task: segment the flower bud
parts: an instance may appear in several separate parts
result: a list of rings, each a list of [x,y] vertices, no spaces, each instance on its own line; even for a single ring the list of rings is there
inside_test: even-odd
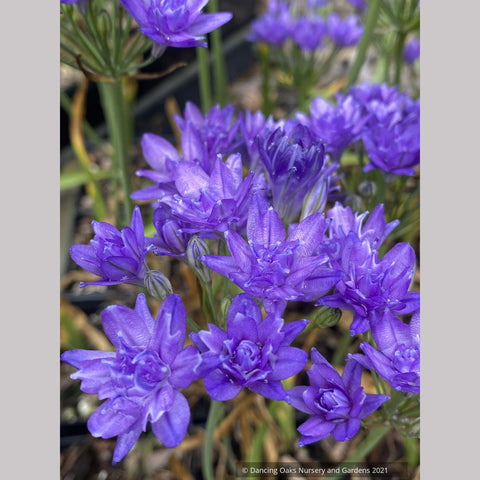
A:
[[[198,257],[210,254],[209,249],[207,243],[202,239],[194,235],[189,241],[187,247],[187,257],[188,263],[195,271],[201,280],[206,283],[210,283],[212,279],[211,278],[211,272],[209,268],[202,262],[198,260]]]
[[[342,314],[341,310],[338,308],[334,308],[327,306],[321,306],[313,313],[312,320],[318,328],[332,327],[336,325],[340,319]]]
[[[148,293],[158,300],[163,301],[168,295],[174,293],[170,282],[166,276],[162,273],[158,271],[154,270],[149,270],[145,275],[145,286],[147,289]]]
[[[363,198],[369,198],[375,195],[376,191],[377,191],[377,187],[375,182],[366,180],[366,181],[361,182],[358,187],[358,191]]]
[[[305,197],[303,202],[301,215],[299,220],[302,220],[308,216],[315,213],[323,211],[327,202],[327,198],[328,194],[330,181],[329,177],[322,175],[316,182],[308,192]]]

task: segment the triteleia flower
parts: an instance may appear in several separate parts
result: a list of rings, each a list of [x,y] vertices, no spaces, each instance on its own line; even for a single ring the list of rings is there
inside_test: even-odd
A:
[[[418,309],[412,316],[408,325],[395,316],[391,315],[372,327],[372,336],[378,349],[363,341],[360,346],[365,355],[357,354],[349,354],[349,358],[359,362],[365,368],[375,371],[384,379],[389,382],[391,387],[397,390],[416,394],[420,393],[420,315]]]
[[[324,47],[323,41],[327,33],[327,27],[324,19],[320,16],[315,17],[302,16],[292,20],[292,31],[291,35],[302,51],[312,51]]]
[[[178,48],[199,46],[206,47],[205,35],[228,22],[233,17],[230,12],[209,13],[205,14],[202,10],[209,0],[120,0],[127,11],[139,25],[143,34],[151,38],[156,44],[156,54],[158,55],[169,46]]]
[[[361,420],[371,414],[390,398],[388,395],[366,394],[361,385],[361,379],[363,368],[360,364],[354,361],[348,361],[341,376],[316,349],[312,348],[311,354],[312,366],[307,372],[310,386],[298,386],[288,390],[289,403],[299,410],[312,416],[299,426],[298,430],[301,435],[298,446],[302,446],[316,442],[330,435],[337,441],[345,441],[350,439],[357,433],[361,426]]]
[[[414,167],[420,163],[420,101],[409,97],[406,92],[399,92],[398,87],[391,87],[385,84],[371,84],[366,83],[350,88],[346,95],[352,97],[361,107],[363,118],[368,117],[362,131],[362,140],[370,161],[364,168],[364,172],[377,168],[389,173],[400,175],[412,175],[416,173]]]
[[[96,351],[77,349],[64,352],[60,359],[79,370],[70,376],[81,381],[81,388],[85,393],[96,394],[100,400],[107,399],[89,418],[87,424],[89,430],[94,437],[110,438],[118,436],[112,463],[118,463],[130,450],[149,423],[158,439],[168,448],[176,447],[185,436],[190,418],[190,410],[187,400],[179,390],[187,387],[199,377],[196,371],[201,361],[199,351],[192,345],[184,347],[187,329],[186,322],[186,312],[180,297],[174,294],[167,296],[161,306],[155,321],[150,313],[144,294],[138,294],[134,310],[122,305],[111,305],[102,312],[102,320],[105,333],[117,351]]]
[[[335,47],[340,48],[356,45],[360,39],[363,33],[363,27],[358,16],[352,14],[343,19],[336,13],[331,13],[327,19],[327,31],[330,38]]]
[[[350,97],[338,97],[336,106],[320,97],[316,97],[312,102],[309,115],[299,112],[296,115],[299,122],[309,128],[313,137],[324,144],[326,153],[330,155],[333,161],[337,162],[348,145],[349,145],[360,139],[363,129],[368,117],[363,115],[363,112],[359,104]]]
[[[183,159],[200,165],[206,173],[210,174],[214,166],[218,154],[227,155],[236,151],[242,140],[239,133],[239,123],[234,117],[235,109],[233,105],[227,105],[222,108],[218,105],[214,105],[205,116],[193,102],[187,102],[185,108],[183,117],[175,114],[174,118],[181,133],[181,143]]]
[[[404,52],[403,57],[404,61],[409,64],[413,64],[420,56],[420,43],[418,38],[412,37],[406,44],[404,48]]]
[[[226,230],[224,236],[232,256],[208,255],[198,258],[212,269],[225,276],[249,294],[262,300],[267,313],[282,313],[288,300],[297,301],[314,301],[323,295],[343,277],[339,270],[331,268],[327,254],[314,255],[314,253],[323,237],[327,226],[324,215],[320,213],[311,215],[289,229],[288,239],[280,216],[260,195],[255,194],[252,198],[248,216],[247,229],[248,244],[236,231]]]
[[[253,176],[252,172],[243,178],[241,158],[239,154],[232,154],[223,162],[219,154],[216,159],[210,175],[194,162],[180,161],[175,170],[175,185],[178,193],[170,196],[163,197],[160,203],[170,207],[173,217],[182,223],[182,232],[188,233],[207,232],[222,232],[230,228],[244,229],[248,210],[248,202],[251,191]]]
[[[288,2],[276,0],[271,0],[268,4],[265,13],[260,17],[252,22],[251,27],[251,31],[247,34],[246,39],[253,42],[261,41],[273,45],[279,46],[283,44],[291,34],[292,30],[292,21],[290,11],[290,6]]]
[[[413,312],[419,308],[419,292],[409,291],[415,268],[415,252],[409,243],[398,243],[379,260],[377,253],[373,251],[368,241],[361,241],[355,233],[350,232],[343,243],[340,262],[344,276],[336,285],[334,293],[319,299],[316,305],[326,305],[347,310],[353,311],[354,315],[350,329],[352,335],[365,332],[381,321],[385,314],[401,315]]]
[[[240,131],[242,136],[242,142],[239,147],[239,151],[242,156],[242,162],[252,171],[254,171],[257,177],[261,173],[262,169],[256,136],[265,136],[267,132],[273,132],[277,127],[281,126],[281,121],[274,121],[272,114],[266,118],[261,111],[251,112],[249,109],[244,112],[239,112],[238,122]]]
[[[146,268],[144,260],[149,248],[149,242],[144,235],[144,229],[140,209],[136,206],[132,215],[130,227],[125,227],[120,231],[112,225],[105,222],[91,221],[95,235],[89,245],[77,244],[70,247],[70,254],[73,260],[82,268],[101,277],[101,280],[90,282],[81,282],[79,286],[92,285],[113,285],[123,283],[128,283],[143,286]]]
[[[174,183],[174,178],[175,168],[182,158],[176,148],[169,142],[165,139],[157,135],[151,133],[147,133],[142,136],[141,143],[142,154],[152,169],[139,169],[136,173],[138,176],[147,178],[153,181],[155,185],[150,185],[132,193],[131,198],[135,200],[156,200],[160,199],[165,195],[175,193],[176,189]]]
[[[227,314],[226,332],[214,324],[209,325],[210,330],[189,334],[192,340],[201,352],[202,362],[200,369],[204,376],[204,383],[207,391],[213,400],[222,401],[232,399],[245,387],[254,392],[274,400],[286,400],[287,396],[281,382],[302,370],[306,364],[308,357],[306,351],[289,345],[306,326],[308,320],[298,320],[285,325],[282,318],[268,315],[263,321],[260,307],[248,294],[238,294],[233,300]]]
[[[386,223],[384,215],[384,208],[383,204],[377,205],[371,214],[368,212],[361,213],[357,212],[354,213],[350,207],[345,207],[337,202],[332,208],[327,211],[327,216],[331,221],[328,232],[331,240],[340,244],[339,250],[343,250],[343,243],[350,232],[354,232],[361,242],[367,241],[372,251],[378,251],[381,246],[390,233],[399,225],[400,221],[396,220]],[[368,216],[367,220],[364,219]]]
[[[257,137],[258,150],[268,181],[271,190],[273,206],[285,223],[296,221],[301,210],[305,195],[323,173],[324,155],[324,146],[319,142],[314,140],[308,128],[299,124],[292,127],[280,127],[271,133],[266,131],[264,135]]]

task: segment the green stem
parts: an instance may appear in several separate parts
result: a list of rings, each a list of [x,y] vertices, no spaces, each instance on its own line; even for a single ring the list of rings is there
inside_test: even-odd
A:
[[[260,58],[261,62],[262,82],[262,97],[263,101],[262,108],[262,112],[266,118],[272,113],[272,103],[270,97],[269,89],[270,85],[270,50],[268,44],[260,44],[259,49]]]
[[[351,338],[350,331],[348,330],[344,332],[342,337],[335,351],[332,361],[332,365],[337,365],[341,363],[344,359],[347,349],[351,342]]]
[[[123,95],[122,90],[121,79],[117,79],[114,83],[98,82],[99,91],[110,139],[114,149],[114,166],[117,180],[123,193],[123,214],[120,223],[124,226],[129,224],[133,209],[130,197],[130,183],[129,178],[130,174],[129,135],[130,130],[128,123],[132,119],[129,115],[127,103]]]
[[[379,16],[380,8],[380,0],[370,0],[366,18],[364,31],[358,47],[357,54],[353,65],[351,69],[346,88],[347,89],[355,83],[365,60],[368,47],[370,45],[374,30]]]
[[[395,71],[394,84],[401,88],[401,76],[403,64],[404,64],[403,59],[403,53],[405,44],[406,36],[405,32],[401,30],[397,35],[397,39],[395,49]]]
[[[226,104],[227,90],[227,79],[225,62],[222,49],[221,31],[219,27],[210,33],[213,59],[213,70],[215,86],[215,100],[222,106]],[[214,13],[218,12],[218,0],[210,0],[208,4],[208,10],[210,13]]]
[[[203,449],[202,454],[202,472],[204,480],[214,480],[213,467],[213,439],[215,428],[218,422],[223,415],[223,403],[215,400],[211,400],[210,407],[207,419]]]
[[[199,85],[201,102],[202,110],[204,114],[208,113],[212,105],[212,101],[210,87],[211,83],[210,74],[209,62],[208,57],[208,50],[203,47],[196,46],[196,50],[197,60],[199,67]]]

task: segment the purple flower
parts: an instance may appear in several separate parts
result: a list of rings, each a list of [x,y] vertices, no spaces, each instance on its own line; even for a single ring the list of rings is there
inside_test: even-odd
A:
[[[344,249],[344,243],[349,233],[353,232],[361,242],[367,241],[371,251],[378,251],[381,246],[389,234],[399,225],[400,221],[396,220],[388,223],[385,222],[383,204],[377,205],[374,210],[369,216],[367,211],[362,213],[356,212],[354,214],[350,207],[345,207],[337,202],[327,213],[327,217],[332,220],[329,226],[329,238],[340,245],[340,250]],[[368,216],[367,221],[364,220]]]
[[[301,435],[299,446],[303,446],[320,440],[331,435],[337,441],[345,441],[350,439],[357,433],[361,426],[361,420],[371,414],[390,398],[388,395],[366,394],[361,386],[362,366],[354,361],[347,361],[342,377],[316,349],[311,349],[312,367],[306,372],[309,378],[310,386],[298,386],[288,390],[289,403],[299,410],[312,416],[299,426],[298,430]]]
[[[161,205],[154,210],[153,217],[153,224],[157,233],[152,239],[151,244],[151,250],[157,255],[164,255],[174,257],[185,257],[188,243],[192,236],[192,234],[183,231],[181,222],[173,216],[170,208],[165,205]]]
[[[210,268],[227,277],[246,292],[255,297],[261,299],[268,313],[283,312],[288,300],[297,301],[312,301],[321,297],[341,279],[342,273],[335,269],[331,268],[326,254],[315,255],[314,252],[322,240],[327,225],[324,216],[320,213],[311,215],[295,225],[290,226],[288,239],[280,216],[259,194],[252,196],[247,225],[248,244],[236,231],[229,230],[223,233],[232,256],[207,255],[199,258]]]
[[[413,64],[420,56],[420,43],[418,38],[412,37],[406,44],[404,48],[404,53],[403,58],[405,62],[409,64]]]
[[[142,33],[151,38],[157,45],[158,54],[168,47],[188,47],[201,46],[206,47],[205,35],[226,23],[232,18],[232,14],[228,12],[212,13],[203,14],[202,10],[209,0],[120,0],[127,11],[139,25]]]
[[[298,111],[296,115],[297,119],[304,125],[309,127],[313,136],[325,145],[325,149],[326,153],[330,154],[334,161],[338,161],[346,147],[352,143],[360,139],[362,134],[364,125],[369,117],[363,115],[360,105],[351,97],[340,97],[339,95],[336,107],[321,97],[316,97],[312,102],[310,109],[310,116]]]
[[[420,163],[420,104],[418,100],[414,100],[408,96],[406,92],[399,92],[398,87],[391,87],[385,84],[370,84],[366,83],[351,88],[347,93],[360,105],[363,117],[368,119],[362,129],[362,140],[370,161],[364,168],[364,172],[377,168],[389,173],[400,175],[412,175],[416,173],[414,167]]]
[[[174,116],[178,127],[182,134],[181,143],[183,159],[200,165],[207,174],[210,174],[215,165],[215,161],[218,154],[225,155],[235,152],[241,141],[239,133],[239,123],[234,118],[235,109],[233,105],[227,105],[222,108],[218,105],[213,106],[207,114],[204,116],[197,106],[191,102],[187,102],[185,107],[183,119],[179,114]]]
[[[327,19],[327,32],[336,48],[341,48],[356,45],[360,39],[363,33],[363,27],[357,15],[350,15],[343,20],[337,13],[331,13]]]
[[[364,332],[371,328],[387,314],[400,315],[410,313],[419,308],[419,293],[409,291],[415,268],[415,252],[409,243],[398,243],[379,260],[376,252],[372,251],[370,244],[366,240],[362,242],[354,232],[350,232],[343,243],[340,261],[344,276],[335,286],[335,292],[318,300],[317,305],[326,305],[347,310],[353,311],[354,315],[352,324],[350,328],[352,335]]]
[[[391,387],[397,390],[416,394],[420,394],[420,319],[419,310],[413,313],[409,325],[392,315],[384,316],[383,320],[372,327],[372,335],[378,349],[363,341],[360,346],[365,355],[357,354],[350,354],[349,357],[357,361],[366,368],[375,371],[384,379],[390,383]]]
[[[326,23],[322,17],[316,17],[312,18],[304,16],[292,20],[292,34],[293,38],[302,51],[312,51],[323,47],[323,40],[327,33]]]
[[[324,155],[324,146],[313,139],[308,128],[302,125],[295,123],[293,127],[287,126],[277,128],[273,133],[266,131],[264,135],[257,137],[258,152],[268,178],[269,185],[271,189],[273,206],[285,223],[290,223],[298,218],[305,195],[323,173]]]
[[[136,206],[133,213],[130,227],[125,227],[120,231],[113,226],[105,222],[91,221],[95,235],[89,245],[77,244],[70,247],[70,254],[73,260],[82,268],[101,277],[101,280],[86,283],[81,282],[80,286],[91,285],[113,285],[123,283],[128,283],[143,286],[146,267],[143,261],[149,249],[149,240],[145,238],[143,224],[140,209]]]
[[[266,132],[272,132],[279,126],[281,121],[277,122],[274,121],[271,115],[266,119],[261,111],[251,112],[249,109],[244,112],[240,112],[238,121],[239,125],[239,129],[242,135],[241,153],[243,162],[249,169],[259,175],[262,169],[260,162],[260,156],[258,150],[258,144],[255,138],[259,135],[266,135]]]
[[[179,193],[161,198],[161,204],[168,206],[172,212],[172,216],[182,223],[182,231],[186,233],[209,232],[222,232],[230,228],[243,229],[246,222],[248,201],[251,191],[253,176],[253,172],[243,178],[241,158],[239,154],[232,154],[223,162],[219,154],[217,157],[210,175],[195,163],[187,161],[180,161],[176,167],[174,176],[176,189]]]
[[[274,400],[286,400],[287,396],[281,381],[294,375],[303,369],[308,359],[307,352],[289,345],[306,326],[308,320],[298,320],[285,325],[282,318],[275,316],[268,316],[263,321],[260,308],[252,298],[246,294],[238,294],[233,300],[227,315],[227,326],[225,331],[213,324],[209,325],[210,330],[190,334],[191,339],[201,352],[202,362],[200,369],[205,374],[204,381],[207,392],[214,400],[221,401],[232,399],[245,387],[254,392]]]
[[[145,169],[141,169],[136,172],[138,176],[147,178],[156,183],[132,193],[131,198],[135,200],[146,200],[161,199],[164,195],[175,193],[174,178],[175,169],[181,158],[180,154],[173,145],[163,138],[151,133],[147,133],[142,136],[141,145],[143,156],[153,170]]]
[[[134,310],[122,305],[110,305],[102,313],[103,329],[117,351],[106,352],[76,349],[64,352],[60,359],[79,370],[70,376],[81,381],[81,388],[85,393],[98,395],[99,400],[107,400],[89,417],[87,427],[94,437],[110,438],[119,436],[113,456],[113,464],[118,462],[130,451],[149,421],[155,435],[167,448],[173,448],[181,442],[186,433],[190,417],[190,409],[186,399],[179,389],[187,388],[193,381],[199,378],[196,370],[200,363],[199,351],[193,346],[184,347],[186,336],[186,312],[180,297],[174,294],[168,296],[163,302],[155,321],[151,315],[144,294],[139,294]]]
[[[268,4],[266,12],[260,17],[252,22],[250,31],[246,38],[249,41],[255,42],[259,41],[278,46],[283,44],[291,34],[292,30],[292,22],[289,3],[283,1],[271,0]]]

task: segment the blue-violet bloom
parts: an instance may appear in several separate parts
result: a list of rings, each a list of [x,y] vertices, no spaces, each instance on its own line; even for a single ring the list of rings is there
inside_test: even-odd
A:
[[[159,56],[168,46],[180,48],[200,46],[206,47],[205,35],[227,23],[232,17],[231,12],[203,13],[202,10],[209,0],[119,0],[127,11],[139,25],[142,33],[152,39],[155,44],[156,55]]]
[[[70,251],[71,258],[82,268],[101,277],[101,280],[90,282],[81,282],[79,286],[94,285],[113,285],[123,283],[128,283],[143,286],[146,267],[143,261],[149,249],[150,240],[144,236],[144,229],[140,209],[136,206],[132,215],[130,227],[125,227],[120,231],[110,224],[93,220],[92,224],[95,235],[88,245],[78,244],[71,246]]]
[[[406,44],[404,48],[404,53],[403,58],[405,62],[409,64],[413,64],[420,56],[420,43],[418,38],[412,37]]]
[[[85,393],[98,395],[99,400],[107,400],[88,418],[87,427],[93,436],[107,439],[118,436],[112,463],[118,463],[130,450],[150,422],[154,434],[168,449],[177,446],[185,436],[190,419],[190,410],[186,397],[178,390],[186,388],[199,377],[196,370],[201,360],[198,350],[192,345],[184,347],[187,329],[185,308],[179,296],[174,294],[167,296],[160,308],[156,320],[151,316],[144,294],[138,294],[134,310],[122,305],[111,305],[101,313],[104,331],[117,351],[101,351],[77,349],[64,352],[60,359],[79,370],[70,376],[81,381],[81,388]]]
[[[378,349],[363,341],[360,346],[365,355],[357,354],[350,354],[349,357],[357,361],[364,367],[376,372],[389,383],[391,387],[397,390],[416,394],[420,394],[420,311],[413,312],[409,325],[392,315],[372,327],[372,336]]]
[[[227,315],[226,331],[213,324],[209,324],[209,330],[189,334],[192,340],[201,352],[202,364],[200,368],[208,394],[215,400],[222,401],[232,399],[245,387],[254,392],[274,400],[286,400],[287,396],[281,381],[296,374],[304,368],[308,359],[307,353],[301,349],[289,345],[306,326],[309,320],[300,320],[284,324],[283,319],[276,316],[268,316],[262,320],[261,308],[248,294],[238,294],[233,300]]]
[[[248,201],[250,196],[253,178],[253,171],[243,179],[242,164],[240,154],[232,154],[223,162],[220,153],[216,159],[212,170],[209,175],[199,164],[187,161],[180,161],[175,170],[175,185],[178,193],[170,196],[163,197],[160,203],[167,206],[171,209],[173,217],[182,223],[182,232],[189,233],[223,232],[229,228],[236,228],[241,230],[245,228],[248,210]]]
[[[307,372],[310,386],[298,386],[288,390],[289,403],[299,410],[312,416],[299,426],[298,430],[301,435],[298,446],[302,446],[316,442],[330,435],[337,441],[345,441],[350,439],[357,433],[361,426],[361,420],[371,414],[390,398],[386,395],[374,394],[366,394],[361,385],[361,379],[363,368],[360,364],[354,361],[348,361],[341,376],[316,349],[311,350],[312,366]]]
[[[285,223],[290,223],[297,220],[300,213],[305,195],[323,173],[324,155],[324,146],[313,138],[308,128],[299,124],[288,124],[288,126],[280,127],[272,132],[265,131],[263,135],[257,137],[258,150],[271,191],[273,206]]]
[[[318,213],[308,216],[298,224],[290,226],[287,239],[284,226],[278,214],[260,195],[256,194],[252,196],[247,225],[247,235],[248,243],[235,231],[227,230],[224,234],[231,256],[207,255],[199,258],[209,267],[228,278],[246,292],[262,300],[266,311],[271,314],[283,312],[288,300],[297,301],[314,301],[329,291],[344,276],[339,270],[331,268],[327,254],[314,254],[323,237],[327,226],[324,214]]]
[[[363,27],[358,16],[352,14],[343,19],[336,13],[331,13],[327,19],[327,31],[330,38],[335,47],[340,48],[356,45],[360,39],[363,33]]]

